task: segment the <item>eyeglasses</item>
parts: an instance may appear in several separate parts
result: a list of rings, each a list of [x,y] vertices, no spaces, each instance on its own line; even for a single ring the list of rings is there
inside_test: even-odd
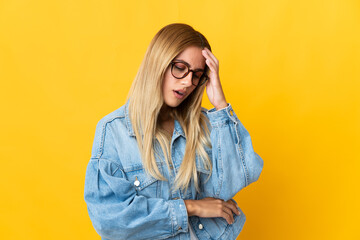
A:
[[[205,73],[204,70],[190,70],[190,67],[188,63],[180,60],[176,60],[171,62],[171,72],[174,77],[178,79],[180,79],[184,78],[191,72],[193,72],[192,79],[192,85],[196,86],[200,86],[204,84],[208,79],[208,77]]]

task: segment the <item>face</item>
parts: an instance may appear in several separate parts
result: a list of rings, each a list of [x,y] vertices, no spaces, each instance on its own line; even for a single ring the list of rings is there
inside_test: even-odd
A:
[[[171,72],[171,64],[165,73],[163,84],[163,89],[162,89],[164,100],[164,104],[170,107],[176,107],[182,103],[192,92],[196,87],[192,83],[193,72],[189,72],[187,76],[181,79],[178,79],[173,76]],[[202,50],[201,48],[194,46],[189,46],[183,51],[174,58],[174,61],[178,61],[177,60],[185,62],[190,66],[190,70],[204,70],[205,66],[205,59],[201,52]]]

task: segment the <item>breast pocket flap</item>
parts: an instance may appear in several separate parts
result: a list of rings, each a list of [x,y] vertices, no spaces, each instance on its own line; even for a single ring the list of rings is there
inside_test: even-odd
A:
[[[136,189],[140,191],[146,188],[151,185],[157,181],[158,181],[157,179],[147,174],[146,173],[144,169],[137,169],[139,170],[135,170],[127,172],[126,173],[128,179],[133,185]]]

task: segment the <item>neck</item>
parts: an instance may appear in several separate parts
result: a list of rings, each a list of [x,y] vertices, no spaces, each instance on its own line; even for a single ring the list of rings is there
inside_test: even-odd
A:
[[[172,108],[168,106],[164,103],[160,111],[158,118],[160,122],[162,122],[172,120],[172,118],[170,114],[171,109]]]

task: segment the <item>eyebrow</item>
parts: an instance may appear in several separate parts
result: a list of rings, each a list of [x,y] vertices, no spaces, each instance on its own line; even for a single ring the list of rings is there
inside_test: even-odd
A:
[[[179,59],[174,59],[175,61],[182,62],[188,64],[191,68],[191,65],[187,62],[183,60]],[[201,68],[196,68],[198,69],[194,69],[194,71],[205,71],[205,70]]]

